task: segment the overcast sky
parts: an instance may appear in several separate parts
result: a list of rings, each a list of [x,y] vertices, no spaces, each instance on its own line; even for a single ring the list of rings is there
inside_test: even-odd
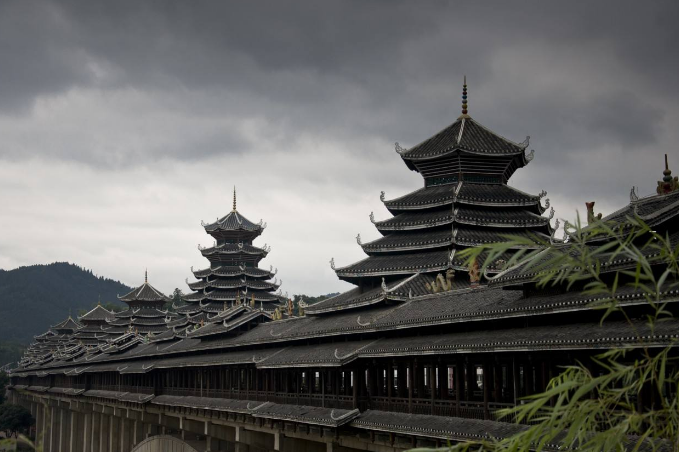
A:
[[[318,295],[352,287],[338,280],[327,264],[331,257],[344,266],[364,257],[354,238],[359,232],[365,241],[379,237],[368,216],[372,210],[378,220],[389,216],[378,198],[382,189],[390,199],[421,187],[423,178],[408,169],[394,150],[394,141],[409,148],[453,122],[459,114],[463,74],[468,78],[470,115],[491,129],[517,142],[530,135],[536,158],[513,176],[509,184],[534,194],[546,189],[559,218],[572,218],[586,201],[596,201],[596,210],[607,214],[628,203],[631,185],[639,186],[641,195],[652,193],[662,173],[664,152],[670,154],[670,166],[679,173],[679,72],[679,2],[568,2],[316,1],[178,2],[100,1],[1,1],[0,13],[0,269],[56,261],[69,261],[130,285],[139,285],[148,266],[150,282],[165,292],[184,286],[191,269],[208,266],[196,246],[212,244],[199,222],[214,220],[231,210],[231,188],[238,186],[238,210],[251,220],[268,222],[266,231],[255,243],[273,248],[261,266],[278,268],[284,292]]]

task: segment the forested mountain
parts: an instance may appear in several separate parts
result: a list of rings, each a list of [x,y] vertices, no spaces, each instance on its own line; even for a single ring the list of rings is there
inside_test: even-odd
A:
[[[96,305],[100,295],[102,303],[113,303],[124,307],[124,304],[118,301],[117,296],[129,292],[131,288],[117,281],[94,275],[91,271],[66,262],[60,262],[47,265],[37,265],[22,267],[8,271],[0,269],[0,342],[10,342],[27,345],[32,341],[34,335],[43,333],[51,326],[68,317],[70,311],[75,318],[81,309],[90,309]]]

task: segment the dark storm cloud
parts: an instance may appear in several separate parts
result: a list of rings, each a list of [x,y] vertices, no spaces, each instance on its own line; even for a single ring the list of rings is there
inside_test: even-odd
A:
[[[0,53],[5,63],[0,86],[0,108],[7,114],[22,114],[41,96],[56,95],[78,87],[105,90],[132,89],[183,99],[174,108],[192,114],[260,115],[280,128],[284,141],[305,132],[341,139],[375,135],[412,144],[456,118],[461,74],[469,74],[472,100],[484,89],[503,98],[505,117],[494,107],[481,111],[487,123],[500,125],[506,132],[549,135],[552,144],[576,148],[605,142],[628,146],[654,141],[664,111],[645,97],[677,98],[674,77],[679,69],[677,58],[670,58],[678,39],[671,21],[679,12],[675,1],[648,8],[636,2],[592,2],[580,8],[566,2],[354,2],[350,1],[248,2],[63,2],[2,2],[0,14]],[[637,85],[623,91],[614,83],[616,75],[572,65],[562,78],[597,84],[596,94],[583,98],[562,92],[557,82],[551,92],[530,98],[530,93],[510,92],[504,80],[506,67],[493,64],[497,58],[522,48],[535,48],[536,54],[518,62],[513,70],[539,87],[549,64],[541,48],[558,60],[560,54],[579,55],[594,68],[616,62]],[[198,158],[212,155],[215,149],[252,150],[243,138],[226,130],[207,134],[188,152],[165,150],[173,158]],[[538,130],[525,130],[525,124],[536,124]],[[209,93],[209,101],[195,93]],[[236,140],[236,147],[220,145]]]

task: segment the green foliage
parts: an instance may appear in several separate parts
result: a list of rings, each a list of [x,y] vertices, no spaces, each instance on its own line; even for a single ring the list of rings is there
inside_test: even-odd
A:
[[[35,420],[27,409],[20,405],[2,404],[0,407],[0,430],[5,431],[8,437],[13,435],[17,438],[19,433],[25,433],[27,429],[35,423]]]
[[[67,263],[54,263],[47,265],[38,265],[22,267],[10,271],[0,270],[0,318],[2,322],[0,328],[0,341],[8,341],[20,344],[29,344],[35,335],[43,333],[51,326],[64,319],[70,311],[76,313],[81,309],[91,309],[101,295],[102,302],[123,306],[117,299],[117,295],[129,292],[132,289],[119,282],[94,275],[92,271]]]
[[[646,321],[651,329],[660,322],[676,322],[660,295],[676,288],[679,274],[679,246],[674,246],[667,235],[659,235],[638,219],[630,219],[626,225],[611,225],[600,222],[584,228],[579,223],[570,227],[568,244],[543,244],[546,249],[523,252],[508,262],[507,267],[517,264],[530,271],[539,287],[561,286],[603,298],[595,307],[602,310],[602,323],[613,314],[629,321],[629,336],[638,338],[636,347],[610,350],[596,356],[591,363],[575,363],[564,368],[562,373],[550,381],[545,392],[527,397],[521,405],[502,411],[500,415],[525,425],[522,431],[514,436],[490,441],[464,443],[449,447],[451,451],[483,450],[504,451],[541,450],[559,448],[586,451],[655,450],[679,450],[679,360],[672,346],[663,350],[647,346],[622,307],[618,292],[621,287],[627,286],[643,292],[648,307]],[[525,239],[509,236],[507,243],[466,250],[462,253],[469,264],[485,255],[484,267],[493,262],[513,247],[524,244]],[[633,267],[605,272],[614,262],[627,259]],[[642,407],[637,398],[642,394],[650,394]]]
[[[167,310],[171,312],[176,312],[175,306],[179,307],[185,304],[182,300],[184,294],[181,289],[175,288],[172,294],[170,295],[171,301],[164,305],[163,309]]]

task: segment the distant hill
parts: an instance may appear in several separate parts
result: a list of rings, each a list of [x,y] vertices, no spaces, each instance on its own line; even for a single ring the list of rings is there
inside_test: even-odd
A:
[[[22,267],[8,271],[0,269],[0,342],[9,342],[26,345],[31,343],[34,335],[40,334],[69,315],[69,309],[75,318],[81,309],[88,310],[95,306],[100,295],[103,304],[111,302],[117,305],[123,305],[117,298],[117,294],[121,295],[133,289],[117,281],[94,275],[91,271],[66,262],[60,262],[47,265],[37,265]]]

